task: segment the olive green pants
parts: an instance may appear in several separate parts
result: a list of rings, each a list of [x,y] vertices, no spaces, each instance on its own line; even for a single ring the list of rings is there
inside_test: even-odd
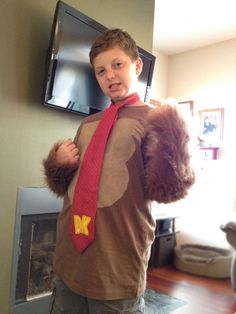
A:
[[[127,300],[105,300],[107,301],[90,299],[79,295],[73,292],[64,284],[62,280],[57,279],[55,283],[55,287],[52,294],[51,303],[50,314],[144,314],[144,310],[145,306],[143,297]]]

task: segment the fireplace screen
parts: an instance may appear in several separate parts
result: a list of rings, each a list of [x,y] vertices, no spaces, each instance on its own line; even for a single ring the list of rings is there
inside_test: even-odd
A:
[[[16,294],[16,302],[19,303],[50,293],[52,290],[53,280],[54,276],[52,267],[53,263],[53,256],[55,248],[56,238],[56,227],[57,213],[52,213],[48,214],[22,215],[19,253],[17,273]]]

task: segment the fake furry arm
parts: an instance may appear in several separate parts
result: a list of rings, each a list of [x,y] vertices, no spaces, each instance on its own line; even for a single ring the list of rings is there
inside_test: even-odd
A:
[[[78,167],[78,165],[58,165],[56,161],[56,152],[61,143],[56,143],[50,151],[48,156],[44,161],[43,159],[44,172],[47,185],[51,191],[55,193],[56,195],[60,197],[64,196],[73,177]]]
[[[160,203],[170,203],[183,198],[187,195],[188,189],[195,183],[195,176],[192,168],[190,164],[190,156],[188,148],[189,136],[185,122],[176,109],[169,105],[163,105],[150,110],[147,120],[146,133],[144,143],[144,153],[146,172],[146,192],[149,200],[154,200]]]

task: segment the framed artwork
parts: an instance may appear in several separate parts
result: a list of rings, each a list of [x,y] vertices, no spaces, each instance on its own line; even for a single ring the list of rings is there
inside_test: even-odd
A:
[[[191,101],[186,101],[178,102],[180,110],[182,114],[186,121],[190,123],[191,119],[192,121],[194,110],[194,103],[191,99]]]
[[[207,145],[212,146],[218,146],[221,141],[223,137],[223,129],[224,109],[222,108],[219,108],[215,109],[211,109],[203,110],[199,111],[200,125],[200,137]]]

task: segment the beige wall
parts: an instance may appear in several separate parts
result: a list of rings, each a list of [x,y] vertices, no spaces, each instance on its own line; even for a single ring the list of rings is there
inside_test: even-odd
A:
[[[236,220],[236,172],[235,168],[236,150],[234,137],[236,133],[236,126],[235,122],[236,114],[236,39],[232,39],[224,42],[179,54],[168,57],[168,74],[167,95],[164,97],[173,97],[179,101],[194,100],[194,118],[192,122],[196,135],[199,122],[198,111],[203,109],[216,108],[224,108],[224,127],[223,140],[221,144],[221,149],[220,158],[215,161],[201,161],[197,155],[198,149],[194,153],[194,164],[197,176],[197,182],[186,199],[167,207],[163,206],[161,210],[166,211],[167,209],[174,212],[178,211],[181,214],[180,225],[182,231],[178,236],[179,242],[188,242],[190,241],[207,244],[206,243],[218,246],[228,246],[224,233],[220,230],[219,226],[224,223],[230,220]],[[160,84],[157,77],[156,84]]]
[[[46,49],[47,49],[56,0],[41,1],[27,0],[10,0],[0,2],[1,21],[0,34],[1,41],[0,58],[1,75],[0,80],[0,106],[1,110],[0,119],[0,141],[1,145],[0,154],[1,165],[0,170],[0,228],[1,232],[0,243],[0,294],[1,314],[6,314],[8,310],[12,250],[17,186],[43,186],[43,178],[41,162],[54,142],[60,139],[73,137],[81,120],[79,116],[74,115],[47,108],[41,105],[42,81]],[[111,0],[68,0],[67,3],[75,7],[107,27],[120,27],[125,29],[133,35],[140,46],[151,52],[152,48],[152,40],[154,0],[121,0],[117,1]]]
[[[194,99],[196,108],[199,109],[209,107],[223,106],[228,104],[228,101],[232,102],[235,97],[236,92],[234,87],[236,78],[235,73],[236,39],[234,39],[184,53],[175,55],[169,57],[169,71],[168,75],[169,79],[168,84],[168,95],[169,97],[173,96],[181,100],[186,99]]]
[[[154,47],[153,49],[153,53],[156,57],[156,61],[153,76],[153,81],[150,96],[151,99],[162,100],[166,98],[167,98],[168,88],[168,78],[169,56],[164,53],[160,51]]]

